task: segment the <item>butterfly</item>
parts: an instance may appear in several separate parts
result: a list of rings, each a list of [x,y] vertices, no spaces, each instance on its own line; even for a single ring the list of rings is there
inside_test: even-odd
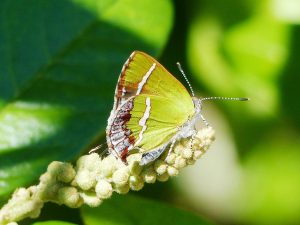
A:
[[[106,132],[107,143],[109,152],[126,162],[126,157],[132,152],[139,151],[142,155],[140,165],[145,165],[157,159],[167,148],[171,150],[175,143],[183,138],[189,138],[196,134],[196,130],[195,126],[198,120],[203,120],[207,126],[208,124],[201,113],[202,100],[217,99],[221,97],[213,97],[200,99],[195,97],[191,86],[188,82],[192,92],[192,96],[182,84],[157,61],[146,53],[139,51],[134,51],[125,63],[120,74],[115,91],[114,103],[113,108],[109,117]],[[186,77],[179,63],[179,68],[186,79]],[[246,100],[243,97],[236,100]]]

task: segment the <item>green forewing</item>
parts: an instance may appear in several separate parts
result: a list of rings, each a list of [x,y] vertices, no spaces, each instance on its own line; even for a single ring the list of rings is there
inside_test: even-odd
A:
[[[160,63],[150,56],[144,53],[139,51],[132,52],[132,54],[124,71],[122,71],[118,85],[116,90],[122,90],[124,86],[128,95],[132,96],[136,95],[139,83],[140,83],[153,64],[156,63],[156,67],[149,77],[140,94],[146,94],[159,96],[167,98],[170,101],[176,102],[175,104],[179,105],[187,109],[185,110],[193,115],[194,110],[194,106],[190,95],[184,86],[171,74],[163,67]],[[117,97],[121,97],[121,91],[117,93]]]

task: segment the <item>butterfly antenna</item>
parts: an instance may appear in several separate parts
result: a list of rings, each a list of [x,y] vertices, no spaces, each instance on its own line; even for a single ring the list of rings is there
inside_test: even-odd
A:
[[[242,97],[243,98],[229,97],[204,97],[206,98],[201,98],[200,101],[213,100],[227,100],[242,101],[246,101],[250,100],[250,98],[246,98]]]
[[[183,76],[189,87],[191,91],[193,97],[195,97],[195,95],[192,87],[183,70],[180,63],[179,62],[175,63],[177,64],[179,70]]]

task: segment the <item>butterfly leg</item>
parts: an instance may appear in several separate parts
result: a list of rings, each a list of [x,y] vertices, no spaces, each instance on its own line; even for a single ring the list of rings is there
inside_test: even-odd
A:
[[[176,142],[176,139],[174,139],[171,143],[168,153],[167,157],[172,153],[174,146]]]
[[[207,127],[211,126],[210,125],[206,119],[204,118],[202,114],[200,114],[202,120]]]
[[[192,150],[194,143],[195,138],[197,133],[196,130],[194,130],[192,136],[191,135],[190,149]],[[208,124],[208,123],[207,122],[207,124]]]
[[[101,144],[91,149],[88,153],[89,154],[91,154],[102,148],[103,144]],[[108,149],[109,148],[106,148],[99,153],[99,157],[102,157],[104,154],[109,152]]]
[[[99,154],[100,159],[104,154],[108,154],[109,152],[108,153],[108,148],[105,149],[100,153]]]

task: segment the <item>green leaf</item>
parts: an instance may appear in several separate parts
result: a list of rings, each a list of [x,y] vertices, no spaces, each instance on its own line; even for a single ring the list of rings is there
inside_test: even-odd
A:
[[[275,129],[269,134],[269,138],[265,138],[264,142],[258,144],[244,160],[244,172],[243,181],[236,195],[239,201],[235,204],[236,210],[245,223],[252,224],[272,224],[276,225],[287,224],[298,224],[300,220],[300,156],[299,147],[300,143],[298,134],[294,134],[289,129]]]
[[[130,195],[122,196],[118,195],[104,202],[100,207],[96,208],[92,208],[86,207],[82,208],[82,215],[85,225],[94,225],[98,224],[109,225],[127,225],[136,224],[151,225],[156,224],[171,225],[194,224],[203,225],[207,225],[212,224],[192,214],[163,203],[145,199],[137,196]]]
[[[290,30],[289,24],[284,23],[277,18],[272,13],[273,8],[270,4],[270,1],[253,1],[248,3],[244,1],[226,0],[221,5],[224,9],[214,1],[207,1],[206,6],[199,4],[193,7],[204,11],[197,14],[192,22],[189,33],[188,52],[189,61],[192,69],[199,80],[204,83],[207,88],[217,96],[244,96],[249,97],[253,100],[248,102],[244,108],[246,114],[261,118],[268,118],[276,116],[279,109],[279,90],[277,85],[279,76],[282,75],[279,71],[283,69],[288,57]],[[240,106],[234,106],[230,105],[229,107],[239,107],[238,115],[241,111]]]
[[[139,49],[156,56],[160,53],[167,40],[172,25],[172,6],[170,1],[159,1],[154,4],[151,0],[140,1],[130,0],[119,1],[115,0],[50,0],[46,1],[20,0],[15,1],[3,0],[0,4],[0,151],[0,200],[6,199],[16,187],[30,184],[44,171],[48,163],[53,160],[68,160],[73,159],[92,145],[99,138],[103,138],[107,119],[113,103],[113,95],[118,76],[123,64],[133,50]]]
[[[50,221],[38,222],[31,224],[33,225],[76,225],[76,224],[68,222],[62,221],[58,221],[52,220],[54,221]]]

